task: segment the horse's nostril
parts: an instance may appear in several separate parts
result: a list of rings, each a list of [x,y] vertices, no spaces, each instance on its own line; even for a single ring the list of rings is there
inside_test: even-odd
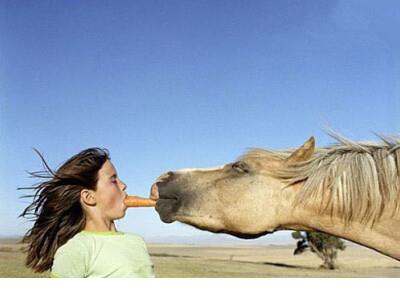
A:
[[[159,197],[159,193],[157,183],[155,183],[151,186],[150,197],[152,199],[158,199]]]
[[[156,182],[166,182],[170,180],[174,177],[175,173],[171,171],[170,171],[166,173],[165,173],[158,177]]]

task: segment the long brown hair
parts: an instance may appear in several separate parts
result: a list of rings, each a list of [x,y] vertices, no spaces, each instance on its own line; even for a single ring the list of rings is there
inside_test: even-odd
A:
[[[30,187],[18,189],[23,190],[33,190],[33,195],[25,195],[21,198],[33,198],[32,202],[23,212],[19,217],[24,217],[34,221],[34,226],[23,236],[22,243],[28,243],[27,255],[25,264],[36,272],[44,272],[51,268],[56,250],[84,228],[85,224],[85,215],[80,202],[80,194],[83,189],[87,189],[96,190],[98,178],[98,172],[106,161],[110,159],[109,153],[107,149],[95,148],[90,148],[80,152],[69,159],[63,164],[55,172],[49,167],[44,158],[36,149],[34,149],[43,162],[44,170],[36,172],[28,172],[32,177],[46,180]]]

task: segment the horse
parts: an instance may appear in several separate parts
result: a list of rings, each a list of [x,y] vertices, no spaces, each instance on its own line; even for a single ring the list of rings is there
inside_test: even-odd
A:
[[[314,137],[310,137],[304,144],[296,149],[281,150],[251,149],[236,161],[218,167],[203,169],[185,169],[161,174],[151,188],[151,198],[157,198],[156,210],[161,220],[166,223],[177,221],[214,233],[225,233],[244,239],[252,239],[281,230],[321,231],[348,240],[375,250],[400,261],[400,139],[395,137],[382,137],[378,143],[366,142],[355,142],[334,134],[337,143],[324,148],[316,148]]]

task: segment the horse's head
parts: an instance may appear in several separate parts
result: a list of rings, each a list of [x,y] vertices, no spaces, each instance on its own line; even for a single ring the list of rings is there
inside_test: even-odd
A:
[[[245,155],[238,161],[210,169],[188,169],[168,172],[160,176],[152,187],[152,198],[158,198],[156,209],[162,221],[170,223],[176,220],[196,227],[200,229],[216,232],[223,232],[244,238],[254,238],[273,231],[279,226],[284,213],[288,212],[284,208],[293,197],[294,189],[290,188],[285,189],[285,183],[269,174],[275,170],[279,170],[284,164],[308,159],[314,152],[314,141],[312,137],[300,148],[284,157],[272,157],[264,152],[255,150]]]

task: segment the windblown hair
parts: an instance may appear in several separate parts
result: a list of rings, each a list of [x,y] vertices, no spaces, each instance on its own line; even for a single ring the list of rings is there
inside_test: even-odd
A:
[[[51,268],[56,250],[84,228],[86,217],[80,202],[80,194],[83,189],[87,189],[96,190],[98,178],[98,172],[106,161],[110,158],[107,150],[98,148],[89,148],[73,156],[54,172],[50,168],[41,154],[35,149],[42,161],[44,167],[44,171],[32,172],[27,172],[34,178],[46,180],[30,187],[18,189],[23,190],[33,190],[33,195],[25,195],[21,198],[33,198],[32,202],[23,212],[19,217],[24,217],[34,221],[34,225],[25,235],[21,241],[28,244],[26,262],[26,266],[31,268],[37,272],[44,272]]]
[[[285,181],[289,186],[301,182],[303,184],[295,199],[295,206],[308,201],[319,201],[319,212],[328,212],[331,216],[336,215],[342,217],[346,225],[353,220],[357,220],[372,227],[390,207],[392,216],[396,214],[400,207],[400,138],[390,137],[381,137],[382,142],[378,144],[353,142],[333,133],[331,135],[339,142],[330,147],[317,149],[309,160],[297,163],[280,163],[266,171],[270,176]],[[293,151],[288,150],[277,151],[254,149],[243,156],[243,160],[254,158],[283,162]]]

